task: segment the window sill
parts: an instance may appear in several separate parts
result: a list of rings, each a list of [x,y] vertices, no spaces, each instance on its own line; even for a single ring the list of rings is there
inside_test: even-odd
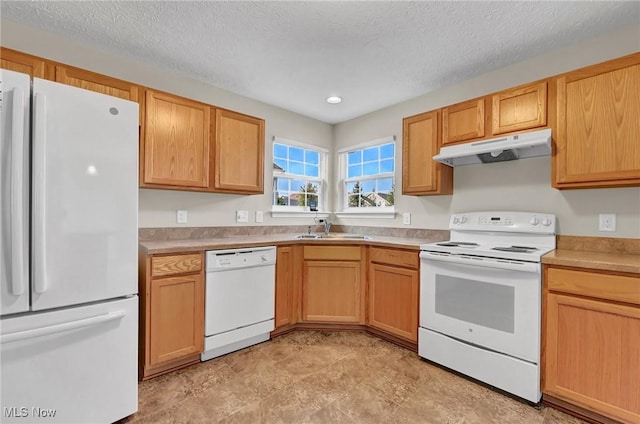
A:
[[[384,219],[394,219],[396,215],[396,210],[379,210],[377,211],[350,211],[334,212],[334,215],[340,218],[361,218]]]
[[[291,210],[293,211],[277,210],[272,210],[270,215],[274,218],[304,218],[308,217],[315,218],[315,217],[320,218],[327,218],[330,214],[330,212],[325,212],[303,211],[299,211]]]

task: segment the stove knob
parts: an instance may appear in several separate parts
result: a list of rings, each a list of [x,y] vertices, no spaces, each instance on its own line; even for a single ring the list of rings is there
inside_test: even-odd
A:
[[[546,217],[542,219],[541,223],[545,226],[550,226],[552,222],[550,218]]]
[[[529,222],[530,224],[535,226],[538,225],[539,221],[540,220],[536,217],[534,217],[529,220]]]
[[[458,217],[454,217],[453,219],[453,223],[456,224],[458,224],[460,221]]]
[[[460,218],[460,222],[464,224],[467,220],[467,218],[463,216],[463,217]]]

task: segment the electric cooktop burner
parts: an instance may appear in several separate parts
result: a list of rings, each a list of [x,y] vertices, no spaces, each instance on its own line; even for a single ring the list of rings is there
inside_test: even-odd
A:
[[[439,246],[452,247],[464,247],[468,248],[477,247],[479,243],[465,242],[444,242],[442,243],[435,243]]]
[[[491,249],[493,250],[510,252],[531,253],[535,251],[539,249],[534,247],[522,246],[517,246],[513,245],[515,246],[505,247],[495,247]]]

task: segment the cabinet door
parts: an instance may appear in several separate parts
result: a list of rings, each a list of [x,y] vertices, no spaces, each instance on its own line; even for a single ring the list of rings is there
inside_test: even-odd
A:
[[[640,185],[640,101],[640,53],[566,74],[557,79],[557,109],[556,154],[554,158],[554,187],[604,187]]]
[[[547,81],[512,89],[498,93],[492,96],[492,134],[496,135],[516,131],[545,126],[547,122]]]
[[[485,133],[485,99],[481,98],[468,101],[447,107],[442,109],[442,144],[445,145],[484,137]]]
[[[294,274],[294,246],[281,246],[277,248],[276,273],[275,300],[275,328],[295,324],[295,308],[296,304],[295,299],[295,289],[294,285],[295,281]]]
[[[149,329],[150,333],[147,338],[149,356],[148,363],[150,367],[181,358],[181,357],[202,352],[204,343],[204,286],[201,274],[152,280],[151,285]]]
[[[241,193],[263,193],[264,153],[264,120],[222,109],[215,109],[215,137],[214,182],[213,187],[214,191]]]
[[[188,190],[207,190],[209,185],[209,153],[210,109],[208,105],[171,95],[147,89],[145,109],[144,134],[141,152],[142,176],[142,187],[177,188]]]
[[[591,410],[627,423],[640,423],[640,348],[640,308],[552,293],[547,295],[546,339],[544,392]]]
[[[369,325],[417,343],[418,316],[419,276],[418,271],[379,264],[371,263],[369,267]]]
[[[0,50],[0,66],[1,68],[30,75],[33,78],[52,79],[54,64],[38,57],[2,47]]]
[[[432,159],[438,152],[440,145],[438,111],[432,111],[403,119],[403,166],[402,170],[403,182],[403,194],[419,195],[440,194],[451,194],[453,186],[453,168],[440,164]]]
[[[305,261],[304,266],[302,302],[302,320],[308,321],[356,323],[361,323],[363,316],[361,309],[362,303],[361,270],[360,262],[334,261]]]

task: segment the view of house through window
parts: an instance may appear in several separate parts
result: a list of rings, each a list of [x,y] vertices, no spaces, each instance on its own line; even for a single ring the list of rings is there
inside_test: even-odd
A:
[[[344,172],[344,190],[345,196],[344,203],[345,209],[366,207],[387,208],[394,206],[395,142],[386,142],[377,145],[348,151],[343,153]]]
[[[323,200],[324,164],[323,164],[325,153],[319,150],[315,150],[309,146],[309,148],[286,144],[276,139],[273,145],[273,206],[294,210],[313,211],[323,207]]]

